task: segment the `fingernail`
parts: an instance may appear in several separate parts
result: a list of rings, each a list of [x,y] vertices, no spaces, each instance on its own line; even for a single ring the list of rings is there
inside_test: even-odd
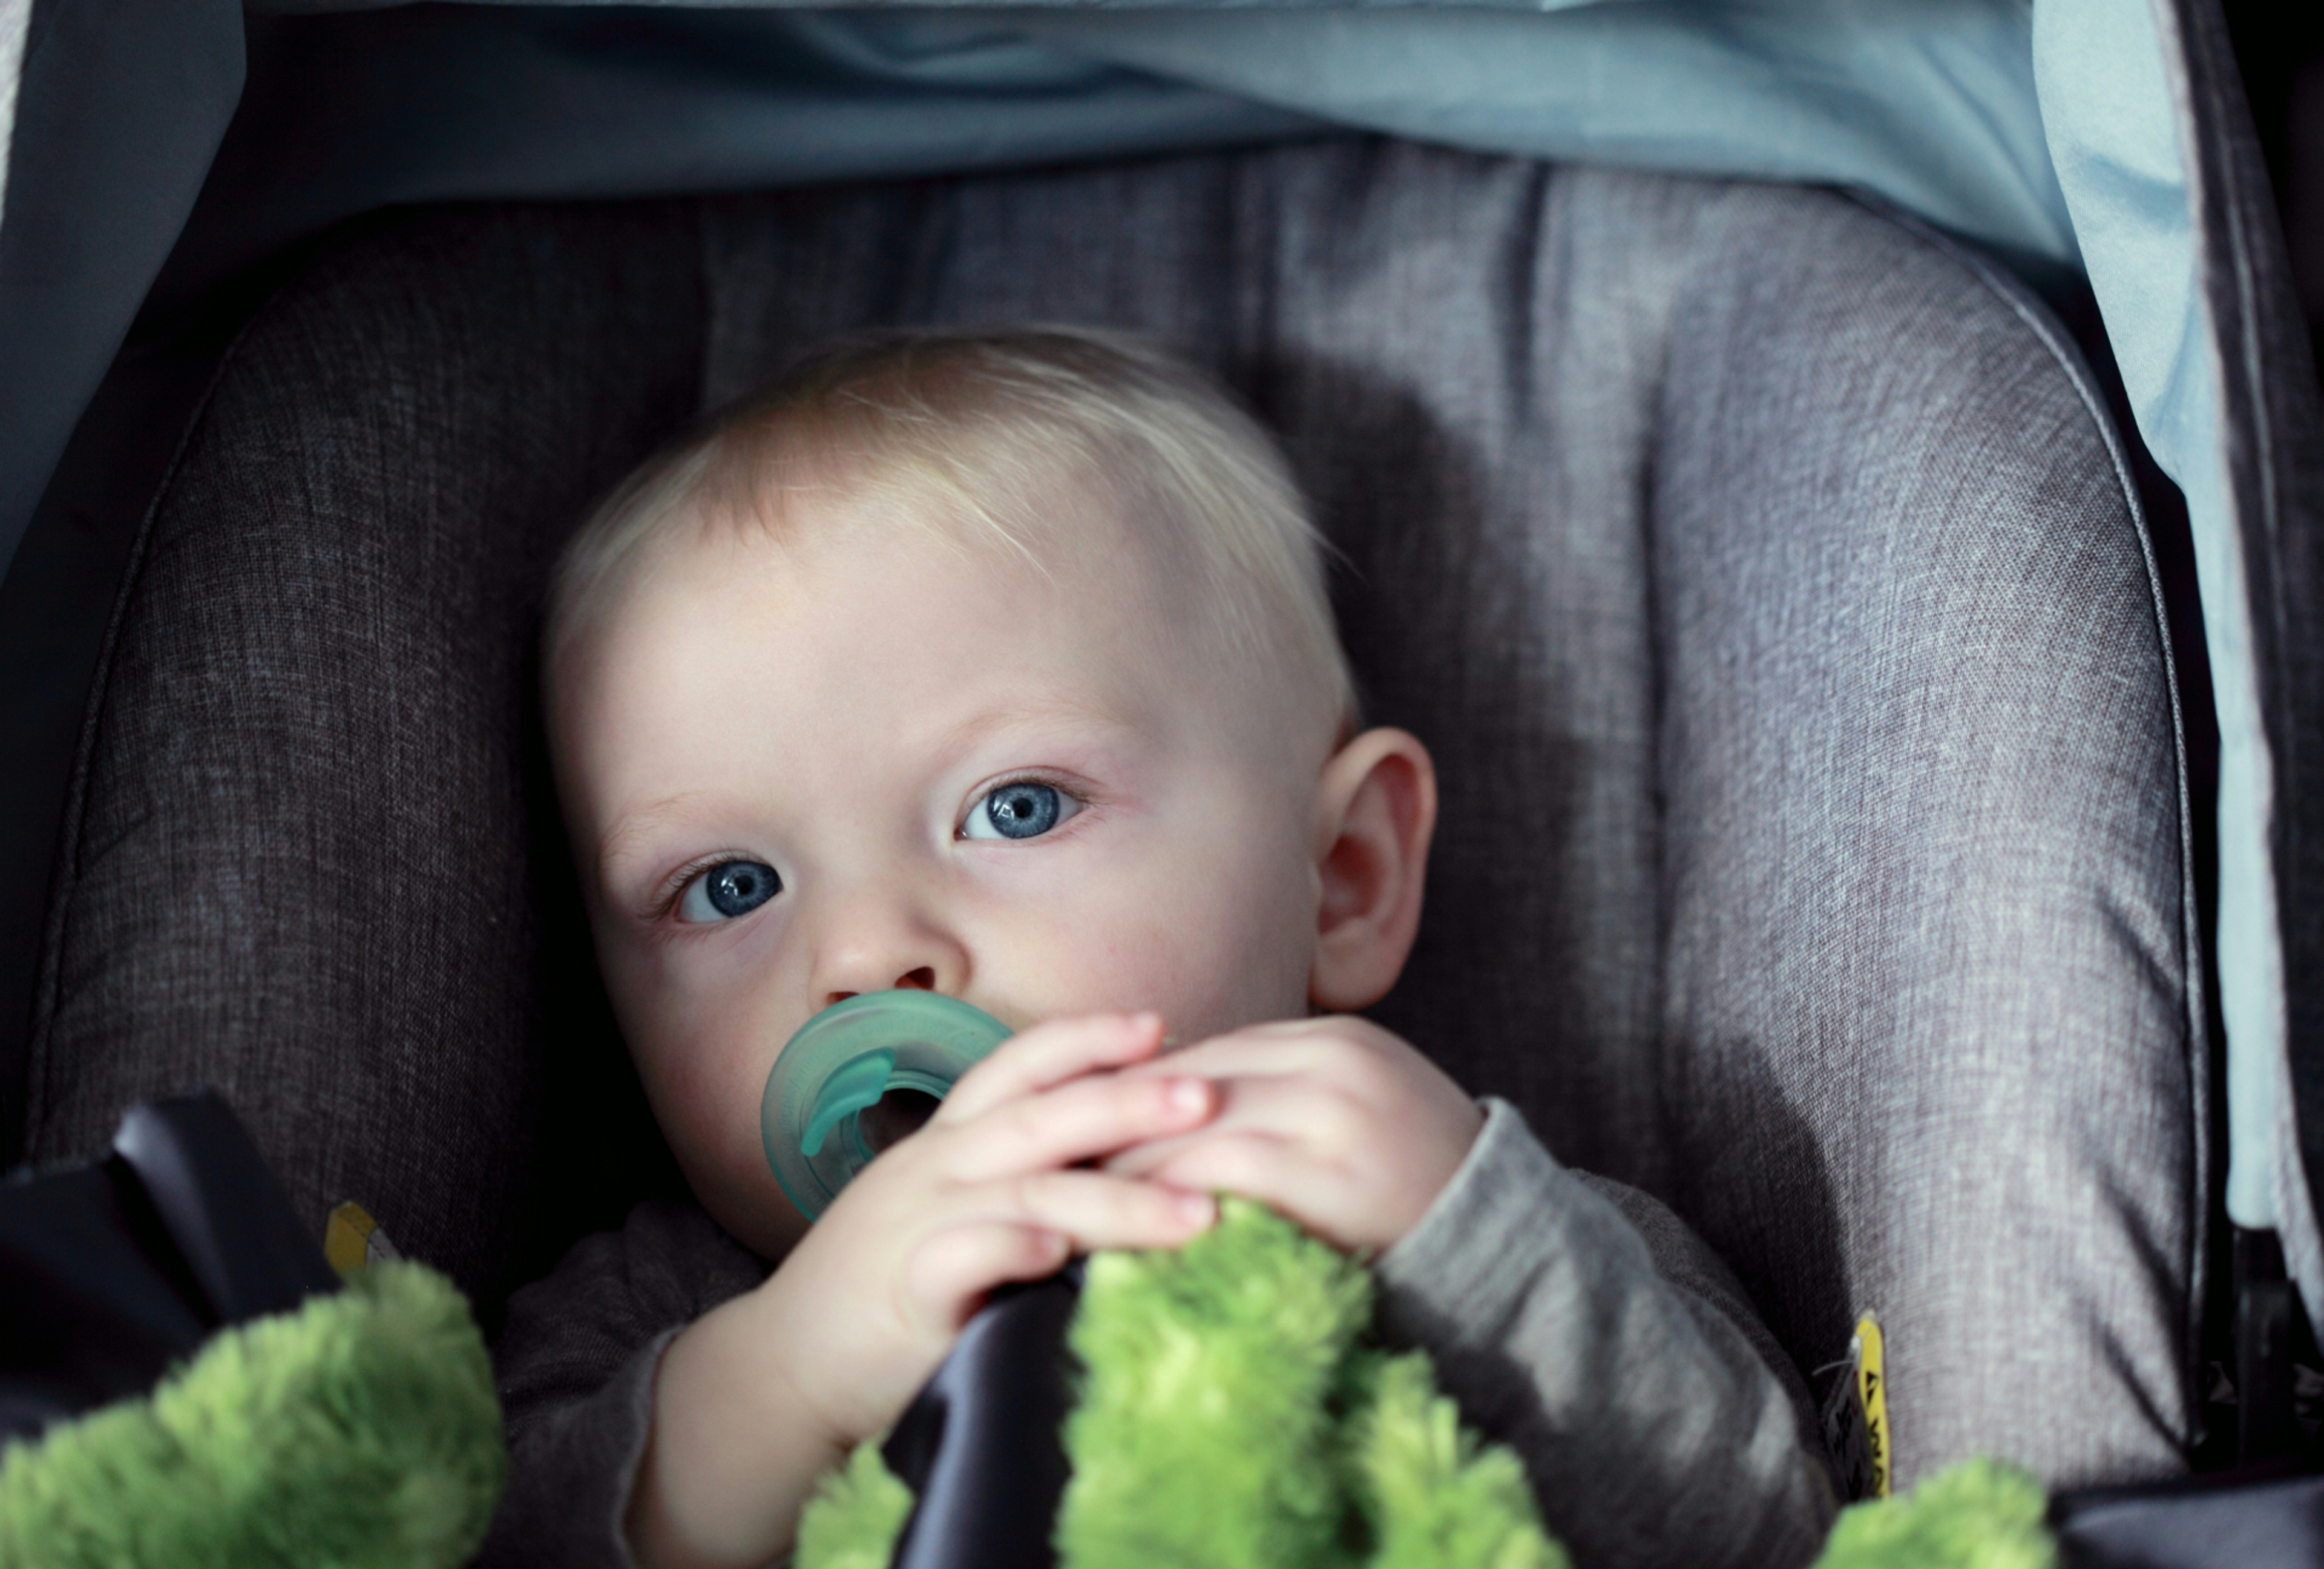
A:
[[[1177,1200],[1177,1209],[1186,1223],[1199,1230],[1207,1230],[1216,1220],[1216,1201],[1209,1195],[1189,1194]]]
[[[1142,1033],[1151,1032],[1159,1029],[1163,1022],[1159,1014],[1152,1011],[1141,1011],[1131,1016],[1130,1022],[1133,1029]]]
[[[1190,1112],[1196,1112],[1207,1110],[1210,1103],[1210,1090],[1207,1081],[1197,1078],[1183,1078],[1173,1081],[1168,1093],[1169,1103],[1175,1110]]]

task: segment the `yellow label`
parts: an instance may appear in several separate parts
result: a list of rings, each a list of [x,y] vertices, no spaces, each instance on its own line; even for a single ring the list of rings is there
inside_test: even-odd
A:
[[[338,1204],[327,1216],[323,1245],[327,1260],[342,1278],[348,1278],[364,1268],[369,1260],[373,1236],[378,1224],[360,1205],[350,1202]]]
[[[1870,1496],[1877,1499],[1889,1497],[1891,1465],[1890,1431],[1886,1408],[1883,1336],[1876,1315],[1865,1314],[1856,1325],[1856,1370],[1858,1397],[1865,1421],[1871,1466]]]

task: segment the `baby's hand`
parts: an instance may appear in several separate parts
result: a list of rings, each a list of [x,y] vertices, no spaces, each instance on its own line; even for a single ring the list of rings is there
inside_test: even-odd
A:
[[[1140,1067],[1130,1076],[1203,1075],[1217,1086],[1223,1101],[1218,1114],[1196,1129],[1154,1139],[1111,1158],[1104,1169],[1185,1189],[1233,1192],[1266,1203],[1333,1245],[1352,1251],[1378,1251],[1396,1242],[1416,1223],[1461,1165],[1483,1123],[1474,1101],[1429,1060],[1393,1034],[1357,1017],[1333,1016],[1256,1026],[1221,1036]]]
[[[1176,1246],[1216,1218],[1211,1197],[1125,1174],[1074,1168],[1141,1141],[1174,1137],[1197,1128],[1219,1108],[1217,1092],[1200,1076],[1110,1072],[1153,1057],[1161,1044],[1158,1019],[1112,1015],[1050,1022],[1010,1039],[960,1080],[926,1126],[881,1154],[853,1181],[762,1287],[706,1315],[670,1344],[658,1369],[652,1434],[633,1490],[627,1526],[632,1551],[647,1565],[761,1564],[787,1547],[815,1479],[855,1444],[894,1422],[993,1286],[1049,1275],[1077,1251]]]
[[[1150,1058],[1159,1048],[1163,1025],[1153,1016],[1103,1015],[1047,1023],[1011,1038],[961,1079],[925,1127],[886,1151],[859,1175],[796,1247],[765,1289],[782,1305],[790,1382],[835,1442],[855,1443],[893,1423],[994,1286],[1050,1275],[1075,1251],[1176,1246],[1213,1223],[1215,1203],[1202,1192],[1080,1167],[1143,1140],[1185,1134],[1217,1110],[1217,1093],[1202,1077],[1176,1072],[1129,1076],[1108,1071]]]

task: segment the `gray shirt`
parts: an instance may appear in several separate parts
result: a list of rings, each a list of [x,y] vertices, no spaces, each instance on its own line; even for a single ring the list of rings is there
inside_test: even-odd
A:
[[[1667,1210],[1640,1192],[1560,1167],[1508,1103],[1488,1099],[1486,1123],[1462,1166],[1415,1228],[1377,1260],[1379,1331],[1390,1344],[1425,1346],[1468,1423],[1523,1457],[1548,1525],[1583,1569],[1687,1564],[1700,1569],[1789,1569],[1814,1556],[1834,1509],[1833,1492],[1803,1382],[1724,1265]],[[762,1282],[770,1269],[690,1204],[641,1204],[620,1231],[586,1238],[549,1277],[513,1296],[495,1357],[513,1464],[511,1484],[482,1559],[486,1565],[549,1564],[632,1569],[620,1527],[649,1429],[655,1368],[669,1339],[698,1315]]]

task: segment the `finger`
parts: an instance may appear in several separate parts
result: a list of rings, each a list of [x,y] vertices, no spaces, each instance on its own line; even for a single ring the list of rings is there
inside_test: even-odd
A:
[[[1216,1203],[1209,1195],[1085,1170],[1054,1170],[1021,1174],[962,1192],[957,1198],[964,1218],[975,1222],[1009,1221],[1061,1232],[1070,1238],[1076,1250],[1176,1248],[1215,1222]]]
[[[1040,1024],[1008,1040],[956,1082],[936,1116],[948,1122],[970,1120],[998,1103],[1064,1083],[1096,1069],[1121,1067],[1150,1057],[1159,1050],[1164,1027],[1157,1014],[1093,1014]]]
[[[1280,1022],[1247,1028],[1165,1053],[1125,1068],[1129,1076],[1185,1073],[1214,1077],[1229,1075],[1285,1075],[1312,1071],[1317,1065],[1342,1057],[1368,1055],[1367,1048],[1349,1038],[1343,1020],[1329,1019]]]
[[[947,1334],[957,1332],[993,1288],[1006,1282],[1041,1279],[1062,1269],[1073,1252],[1071,1240],[1059,1232],[1019,1223],[993,1221],[945,1227],[931,1235],[915,1250],[906,1267],[905,1284],[913,1321]]]
[[[970,1122],[947,1131],[943,1168],[956,1182],[969,1183],[1102,1158],[1132,1144],[1191,1130],[1211,1118],[1217,1105],[1217,1093],[1206,1080],[1180,1077],[1130,1079],[1108,1075],[1088,1077],[1001,1103]]]
[[[1337,1241],[1354,1218],[1348,1212],[1361,1202],[1344,1168],[1335,1162],[1321,1160],[1290,1142],[1259,1134],[1239,1134],[1198,1141],[1183,1150],[1148,1181],[1191,1190],[1237,1195],[1268,1204],[1330,1241]]]
[[[1211,1080],[1220,1102],[1215,1114],[1191,1130],[1146,1140],[1110,1155],[1102,1165],[1106,1171],[1134,1177],[1153,1177],[1195,1142],[1236,1135],[1264,1136],[1303,1146],[1318,1158],[1335,1160],[1390,1134],[1363,1100],[1335,1084],[1307,1075],[1244,1076]]]

